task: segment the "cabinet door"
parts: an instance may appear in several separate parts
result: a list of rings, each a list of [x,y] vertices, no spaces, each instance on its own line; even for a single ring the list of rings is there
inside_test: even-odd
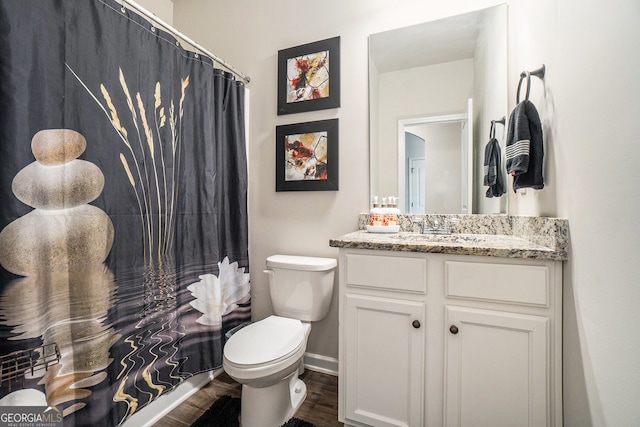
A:
[[[344,334],[343,339],[345,364],[340,373],[346,375],[345,390],[345,413],[347,420],[370,426],[408,426],[415,427],[423,425],[423,413],[422,409],[424,388],[425,307],[423,302],[418,302],[351,294],[346,293],[345,297],[344,318]]]
[[[548,346],[548,318],[544,317],[462,307],[446,306],[446,310],[445,387],[445,426],[545,426],[549,425],[547,350]]]

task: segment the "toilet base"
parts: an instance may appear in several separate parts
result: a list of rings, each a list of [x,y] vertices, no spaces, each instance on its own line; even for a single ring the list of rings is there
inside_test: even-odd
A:
[[[306,386],[303,381],[298,378],[298,371],[296,370],[284,379],[270,386],[261,388],[253,387],[243,384],[242,389],[240,423],[241,427],[269,427],[280,426],[290,419],[297,411],[305,399],[307,391]]]

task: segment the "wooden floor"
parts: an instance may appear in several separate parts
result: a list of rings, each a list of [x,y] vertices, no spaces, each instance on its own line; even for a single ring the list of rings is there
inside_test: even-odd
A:
[[[337,420],[337,377],[308,370],[300,377],[307,386],[307,398],[294,416],[313,424],[317,427],[340,427],[344,425]],[[236,397],[241,397],[241,385],[230,378],[227,374],[223,373],[193,395],[158,422],[152,427],[188,427],[213,404],[216,399],[224,394]]]

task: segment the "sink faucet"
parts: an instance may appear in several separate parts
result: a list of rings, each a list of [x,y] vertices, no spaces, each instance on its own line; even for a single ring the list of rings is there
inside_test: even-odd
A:
[[[450,218],[446,217],[440,218],[436,216],[429,218],[428,216],[420,219],[414,219],[413,222],[420,225],[420,232],[423,234],[451,234],[451,223],[455,223],[460,220],[457,218]]]

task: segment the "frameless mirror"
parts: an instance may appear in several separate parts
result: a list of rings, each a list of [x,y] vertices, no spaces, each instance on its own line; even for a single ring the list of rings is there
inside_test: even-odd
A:
[[[507,5],[501,5],[421,24],[369,35],[370,195],[400,197],[399,209],[407,213],[507,213],[507,196],[487,198],[483,180],[484,148],[489,139],[491,120],[498,120],[507,114]],[[496,135],[502,148],[503,164],[506,129],[496,127]]]

